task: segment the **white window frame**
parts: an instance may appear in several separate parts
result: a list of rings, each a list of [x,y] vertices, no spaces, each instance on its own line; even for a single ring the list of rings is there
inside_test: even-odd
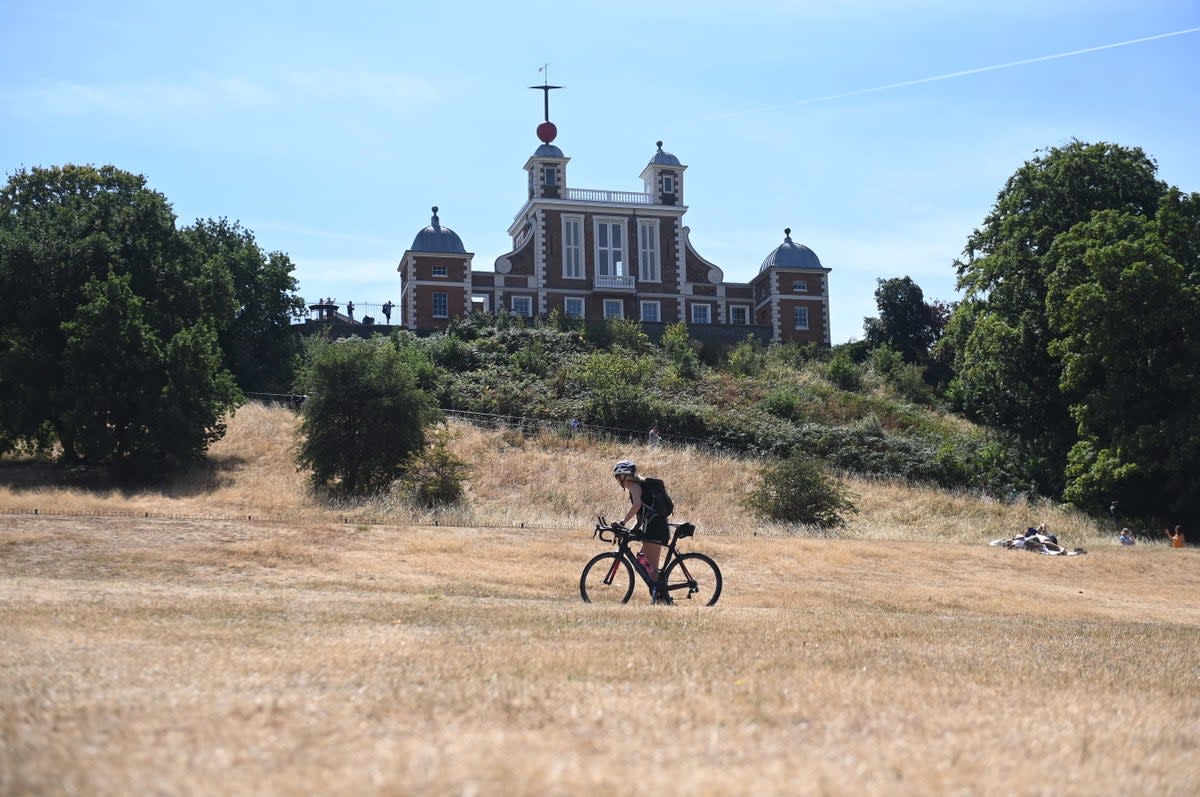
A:
[[[662,174],[662,189],[664,194],[675,194],[675,176],[671,174]]]
[[[808,285],[807,280],[794,280],[792,284],[792,292],[808,292]]]
[[[798,305],[793,308],[793,319],[794,329],[799,330],[809,330],[809,308],[802,305]]]
[[[449,314],[448,293],[441,291],[437,291],[432,293],[432,318],[448,318]],[[439,298],[442,305],[442,312],[439,312]]]
[[[527,318],[531,318],[533,314],[533,297],[525,295],[513,295],[510,300],[510,304],[513,314]],[[519,302],[525,309],[525,313],[518,309]]]
[[[585,318],[585,299],[582,297],[565,297],[564,302],[564,313],[567,318],[577,319],[581,319]],[[578,309],[577,313],[572,311],[572,305],[575,305]]]
[[[624,301],[619,299],[603,299],[603,318],[606,320],[617,318],[618,319],[624,319]],[[615,313],[611,310],[615,307]]]
[[[563,279],[586,279],[583,254],[583,227],[584,217],[580,215],[563,215],[562,220],[563,264]],[[574,228],[575,239],[573,242],[570,230]]]
[[[659,250],[659,219],[644,219],[638,221],[639,271],[639,279],[643,282],[661,282],[661,276]]]
[[[432,265],[432,277],[448,277],[448,267],[445,265]]]
[[[543,184],[548,187],[557,187],[557,168],[555,164],[543,164]]]
[[[595,218],[594,223],[594,246],[596,274],[600,276],[628,276],[626,245],[628,239],[625,219],[615,218]],[[613,230],[619,231],[620,243],[613,246],[611,239]],[[620,263],[620,269],[615,267]]]
[[[656,300],[642,300],[640,303],[640,319],[642,322],[655,323],[662,323],[661,302]],[[647,309],[653,308],[653,318],[647,318]]]
[[[732,325],[748,325],[750,316],[749,307],[744,305],[731,305],[728,307],[729,317],[729,323]],[[740,321],[735,320],[734,315],[740,311],[744,316],[744,320]]]
[[[693,303],[691,306],[691,323],[696,324],[711,324],[712,314],[712,309],[710,304],[706,303]],[[699,318],[701,309],[703,312],[704,319]]]

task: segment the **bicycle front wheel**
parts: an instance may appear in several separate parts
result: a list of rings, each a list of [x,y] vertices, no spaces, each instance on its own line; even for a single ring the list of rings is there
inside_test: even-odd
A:
[[[628,561],[615,552],[607,552],[595,556],[583,569],[580,580],[580,593],[584,602],[601,604],[610,603],[627,603],[631,598],[635,584],[633,569]]]
[[[706,606],[713,606],[720,597],[723,583],[721,573],[715,562],[706,555],[698,553],[681,554],[670,566],[664,575],[668,593],[675,605],[680,605],[683,600],[695,600]]]

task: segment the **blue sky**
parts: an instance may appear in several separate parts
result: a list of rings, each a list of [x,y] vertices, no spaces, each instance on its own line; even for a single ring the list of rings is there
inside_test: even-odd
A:
[[[876,279],[911,275],[929,299],[956,300],[954,260],[1010,175],[1039,150],[1078,139],[1140,146],[1158,162],[1162,179],[1187,191],[1200,191],[1200,3],[1183,1],[1034,0],[846,0],[842,2],[581,0],[577,2],[223,2],[0,2],[0,163],[6,176],[21,167],[104,162],[141,174],[171,201],[181,226],[209,216],[240,220],[265,248],[290,254],[303,295],[375,304],[400,298],[396,264],[438,204],[442,222],[459,233],[479,269],[510,249],[506,229],[525,198],[524,162],[536,147],[542,112],[539,65],[550,63],[551,112],[573,187],[636,191],[658,139],[687,166],[686,223],[699,254],[723,267],[727,281],[748,281],[788,227],[830,267],[833,342],[861,338],[863,317],[875,314]]]

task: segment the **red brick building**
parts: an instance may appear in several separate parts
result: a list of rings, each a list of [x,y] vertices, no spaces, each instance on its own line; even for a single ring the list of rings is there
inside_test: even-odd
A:
[[[420,231],[400,261],[402,326],[414,330],[442,329],[452,317],[468,314],[474,309],[542,317],[557,309],[569,317],[586,319],[625,318],[664,324],[683,320],[702,334],[701,326],[766,328],[771,340],[830,344],[828,273],[812,250],[791,240],[789,228],[782,243],[769,253],[750,283],[725,282],[723,269],[696,253],[684,222],[685,166],[661,144],[641,173],[642,192],[625,192],[571,187],[568,177],[569,158],[552,143],[557,132],[548,120],[537,128],[542,143],[525,163],[529,195],[508,230],[513,248],[496,260],[492,271],[471,270],[472,254],[466,251],[458,235],[440,223],[436,206],[431,225]]]

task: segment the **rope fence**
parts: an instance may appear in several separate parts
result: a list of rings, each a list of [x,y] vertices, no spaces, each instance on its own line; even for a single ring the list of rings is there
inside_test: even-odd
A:
[[[442,414],[481,428],[515,430],[527,435],[542,433],[550,433],[562,436],[578,436],[593,439],[617,439],[629,441],[640,440],[651,445],[690,446],[714,453],[737,453],[730,445],[715,441],[710,438],[676,434],[665,435],[660,432],[656,441],[652,437],[650,431],[603,425],[575,420],[548,419],[540,417],[472,411],[441,407]],[[247,392],[247,398],[263,404],[285,406],[298,410],[307,396],[295,394],[258,393]]]

